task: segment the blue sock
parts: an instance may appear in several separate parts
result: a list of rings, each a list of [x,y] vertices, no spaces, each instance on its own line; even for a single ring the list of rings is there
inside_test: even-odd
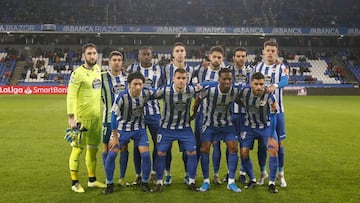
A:
[[[279,158],[278,166],[278,170],[279,172],[283,172],[284,170],[284,147],[282,146],[280,146],[278,153],[278,160]]]
[[[127,151],[125,152],[120,152],[120,157],[119,161],[120,167],[120,176],[118,177],[123,178],[125,177],[126,170],[127,168],[128,158],[129,152]]]
[[[241,162],[240,166],[240,170],[241,172],[245,172],[245,169],[242,162]]]
[[[182,158],[184,165],[185,172],[188,173],[188,162],[187,164],[188,160],[188,156],[186,152],[182,152]],[[197,159],[196,162],[197,164]]]
[[[270,172],[269,179],[271,181],[275,181],[276,177],[277,170],[278,164],[278,156],[270,156],[269,165]]]
[[[258,157],[258,162],[260,169],[261,173],[262,172],[266,171],[266,164],[267,152],[267,148],[263,142],[258,142],[258,149],[257,153]]]
[[[154,147],[152,153],[152,170],[155,171],[156,171],[155,165],[158,151],[157,152],[156,143],[154,143]]]
[[[230,179],[234,179],[235,178],[236,170],[238,162],[238,157],[237,153],[229,153],[228,170],[229,168],[229,177]]]
[[[107,184],[109,184],[113,183],[113,178],[115,167],[115,161],[117,154],[116,152],[110,151],[109,150],[105,163],[106,180]]]
[[[145,152],[141,153],[141,162],[142,178],[142,182],[148,182],[149,176],[150,176],[151,164],[150,154],[148,150],[147,152]]]
[[[138,149],[138,147],[134,146],[134,159],[133,157],[135,172],[137,174],[141,174],[141,158],[140,153]]]
[[[201,159],[200,157],[201,163],[201,164],[203,176],[204,179],[208,179],[209,177],[209,154],[201,153]]]
[[[165,167],[165,156],[159,156],[159,154],[156,158],[155,165],[156,170],[156,174],[157,180],[161,180],[163,179],[163,175]]]
[[[105,168],[105,164],[108,152],[104,152],[103,150],[102,155],[102,159],[104,168]]]
[[[221,155],[220,142],[216,143],[214,143],[213,146],[213,152],[212,156],[213,164],[214,173],[218,173],[219,172],[220,164]]]
[[[171,151],[172,147],[170,147],[170,148],[167,152],[165,163],[165,170],[170,171],[172,158],[172,154]]]
[[[197,167],[197,155],[193,154],[195,155],[187,155],[187,172],[189,173],[189,177],[193,179],[197,178],[196,177]]]
[[[248,157],[244,159],[242,159],[242,164],[245,170],[245,171],[248,175],[250,179],[255,179],[255,175],[254,175],[252,163],[249,157]]]

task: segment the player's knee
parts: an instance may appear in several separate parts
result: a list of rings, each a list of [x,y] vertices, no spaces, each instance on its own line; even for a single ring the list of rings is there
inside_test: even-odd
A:
[[[159,151],[157,152],[158,156],[166,156],[167,153],[165,152]]]
[[[186,151],[186,154],[189,155],[196,155],[196,151]]]
[[[278,149],[274,147],[269,146],[267,151],[268,151],[270,156],[277,156],[278,154]]]

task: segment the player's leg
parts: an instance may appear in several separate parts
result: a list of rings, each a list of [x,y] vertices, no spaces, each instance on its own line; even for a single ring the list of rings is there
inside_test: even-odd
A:
[[[129,182],[128,184],[125,180],[125,176],[127,168],[129,154],[128,149],[128,145],[126,144],[122,145],[121,144],[120,153],[119,164],[120,168],[120,172],[118,182],[119,185],[124,187],[129,186]]]
[[[157,143],[156,139],[158,131],[159,125],[160,115],[158,114],[155,115],[145,116],[145,124],[148,128],[151,137],[153,142],[152,161],[152,165],[151,174],[150,178],[153,183],[156,183],[156,174],[155,163],[157,155]]]
[[[278,169],[278,176],[277,174],[280,183],[280,187],[287,187],[287,184],[285,180],[284,173],[284,159],[285,155],[284,142],[286,137],[285,124],[285,123],[284,112],[277,114],[277,126],[276,130],[278,137],[279,145],[278,158],[279,156]]]
[[[98,136],[101,134],[102,126],[100,119],[94,119],[96,120],[85,121],[83,122],[83,126],[81,126],[87,129],[87,130],[84,134],[86,141],[87,146],[86,147],[86,152],[85,159],[89,181],[88,182],[88,187],[92,187],[105,188],[106,186],[104,183],[97,181],[95,171],[96,171],[96,167],[97,159],[96,160],[98,149],[98,144],[99,146],[101,140],[101,136]]]
[[[251,160],[249,156],[250,149],[254,148],[253,147],[254,141],[256,137],[256,133],[249,127],[245,127],[245,131],[242,134],[240,145],[240,154],[242,165],[244,169],[244,172],[248,175],[250,180],[248,184],[248,185],[245,186],[246,189],[250,189],[256,186],[256,179],[254,174],[253,167]]]
[[[269,179],[269,186],[268,190],[273,193],[277,193],[278,192],[275,186],[276,175],[278,166],[278,142],[276,134],[275,136],[271,136],[267,138],[268,140],[268,141],[264,143],[267,144],[267,148],[269,153],[269,168],[270,172]],[[263,138],[266,139],[266,137]]]
[[[141,129],[136,132],[136,134],[133,139],[134,139],[134,146],[137,146],[139,150],[141,158],[141,172],[142,176],[141,187],[142,191],[147,192],[152,192],[152,190],[149,185],[149,183],[148,185],[151,168],[151,160],[150,156],[148,138],[145,129]]]
[[[102,139],[103,145],[102,158],[104,169],[105,167],[105,163],[108,152],[108,143],[110,138],[111,132],[111,128],[110,123],[103,123],[102,130]]]
[[[213,162],[214,178],[213,180],[214,184],[222,184],[222,181],[220,179],[219,173],[221,157],[221,142],[219,141],[217,141],[212,143],[213,149],[212,160]]]
[[[69,159],[69,164],[70,174],[72,182],[72,191],[80,193],[85,192],[82,186],[80,185],[79,180],[78,174],[79,166],[79,157],[83,150],[83,148],[79,146],[74,146],[76,147],[72,147],[72,150]]]
[[[122,143],[127,143],[129,139],[129,137],[128,139],[129,134],[122,132],[121,133],[122,136],[118,138],[119,140],[120,146],[116,146],[113,148],[109,150],[105,163],[106,184],[106,188],[103,192],[103,194],[109,194],[113,192],[114,188],[113,175],[114,177],[115,163],[116,157],[120,149],[119,149]],[[113,136],[110,136],[110,142],[113,138]]]
[[[140,153],[138,147],[137,148],[134,144],[133,151],[133,159],[135,171],[135,175],[136,177],[133,183],[132,184],[133,186],[138,185],[140,185],[141,181],[141,158]]]
[[[268,178],[268,174],[266,170],[266,164],[267,152],[267,148],[265,144],[263,139],[261,138],[256,140],[258,140],[258,150],[257,152],[258,162],[260,170],[260,176],[258,184],[261,185],[263,185],[265,180]]]

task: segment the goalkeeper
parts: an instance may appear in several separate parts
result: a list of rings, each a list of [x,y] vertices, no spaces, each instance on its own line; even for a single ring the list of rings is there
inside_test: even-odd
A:
[[[79,182],[78,172],[79,168],[79,159],[80,155],[85,148],[86,152],[85,160],[88,174],[88,187],[106,188],[106,185],[96,180],[95,170],[96,168],[96,155],[101,137],[101,113],[100,109],[101,101],[101,82],[100,67],[96,64],[98,56],[97,50],[95,45],[91,43],[83,45],[82,50],[82,56],[85,63],[79,67],[72,73],[68,87],[67,100],[68,123],[70,128],[73,129],[71,133],[67,132],[66,140],[72,142],[72,149],[69,160],[70,175],[72,182],[72,186],[71,188],[74,192],[81,193],[85,191]],[[80,121],[81,127],[87,131],[78,132],[81,130],[77,125]]]

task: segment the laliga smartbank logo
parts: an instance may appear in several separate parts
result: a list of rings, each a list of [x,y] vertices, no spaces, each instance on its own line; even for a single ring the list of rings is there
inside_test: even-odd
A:
[[[0,94],[30,94],[32,93],[32,89],[31,91],[30,87],[25,88],[23,87],[9,86],[5,86],[7,87],[0,87]]]
[[[67,87],[65,86],[27,86],[29,87],[23,86],[0,86],[0,94],[66,94],[67,92]]]

